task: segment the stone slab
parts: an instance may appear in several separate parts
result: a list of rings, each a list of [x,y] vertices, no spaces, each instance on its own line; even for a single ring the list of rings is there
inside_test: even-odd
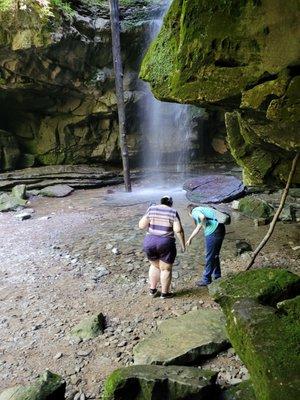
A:
[[[216,399],[219,391],[216,385],[214,384],[217,376],[217,372],[200,370],[196,368],[171,366],[165,367],[161,366],[139,365],[119,369],[113,372],[105,382],[102,400],[141,400],[188,400],[192,399],[203,400],[209,400]]]
[[[172,318],[165,321],[160,324],[157,331],[147,337],[138,344],[134,349],[134,364],[140,364],[175,365],[194,365],[205,357],[213,355],[226,348],[229,344],[225,328],[225,319],[221,311],[217,310],[196,310],[176,318]]]
[[[187,192],[186,196],[188,200],[196,204],[203,204],[229,202],[244,195],[244,191],[245,189],[243,183],[235,177],[228,175],[208,175],[189,179],[184,183],[183,188]]]

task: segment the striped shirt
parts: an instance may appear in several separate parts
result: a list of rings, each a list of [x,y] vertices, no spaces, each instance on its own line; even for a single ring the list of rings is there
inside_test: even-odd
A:
[[[179,216],[175,209],[164,205],[154,205],[149,207],[145,215],[149,219],[149,223],[148,234],[151,234],[157,236],[170,237],[174,237],[173,225],[175,221],[181,222]]]

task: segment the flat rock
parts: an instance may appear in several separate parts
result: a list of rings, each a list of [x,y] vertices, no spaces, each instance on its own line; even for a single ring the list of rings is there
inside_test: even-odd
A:
[[[61,184],[57,184],[59,185],[48,186],[40,190],[40,195],[50,197],[63,197],[67,196],[75,190],[71,187],[67,185]]]
[[[121,368],[113,372],[106,380],[102,400],[136,400],[140,399],[147,400],[186,400],[190,399],[207,400],[215,398],[218,392],[218,388],[215,384],[217,374],[216,372],[200,370],[196,368],[171,366],[165,367],[161,366],[140,365]]]
[[[141,364],[174,365],[192,365],[199,361],[204,357],[213,355],[226,348],[229,344],[225,328],[225,319],[221,311],[217,310],[194,310],[182,316],[169,319],[160,324],[157,331],[147,337],[134,348],[134,364]]]
[[[186,181],[183,186],[183,189],[187,191],[186,196],[188,200],[196,204],[207,203],[214,203],[229,202],[239,197],[243,196],[245,188],[242,182],[236,178],[232,176],[226,175],[207,175],[200,177],[192,178]]]
[[[0,400],[55,400],[65,400],[65,392],[66,384],[64,380],[58,375],[54,374],[49,371],[47,371],[30,386],[16,386],[12,388],[7,389],[0,394]]]

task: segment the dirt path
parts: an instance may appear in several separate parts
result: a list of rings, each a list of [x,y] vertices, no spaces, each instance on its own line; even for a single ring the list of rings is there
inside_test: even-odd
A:
[[[149,298],[147,291],[147,262],[140,248],[144,234],[137,229],[137,222],[147,207],[145,203],[120,207],[111,205],[105,200],[107,188],[74,192],[70,197],[59,199],[37,198],[30,203],[35,212],[30,220],[17,221],[14,213],[0,213],[0,330],[1,334],[0,355],[0,390],[18,384],[26,384],[46,369],[60,374],[67,379],[68,398],[73,400],[74,394],[82,390],[88,398],[96,398],[104,378],[114,369],[132,363],[132,348],[136,342],[155,329],[159,320],[182,314],[196,308],[217,307],[208,296],[207,289],[194,289],[194,283],[203,265],[203,243],[196,239],[187,254],[179,254],[174,270],[173,288],[177,294],[175,298],[165,301]],[[272,240],[265,248],[257,263],[266,266],[281,266],[296,272],[299,264],[299,251],[293,251],[300,234],[296,225],[279,223]],[[254,227],[250,220],[234,217],[227,234],[222,253],[222,270],[224,275],[241,269],[247,260],[236,256],[235,240],[245,239],[255,246],[263,236],[267,227]],[[79,342],[69,337],[70,329],[88,315],[101,312],[107,316],[108,326],[104,335],[92,340]],[[181,199],[176,206],[181,214],[188,235],[193,227],[184,208],[187,202]],[[214,364],[225,371],[229,364],[234,366],[238,359],[231,361],[222,356]],[[100,276],[104,266],[111,273],[106,276]]]

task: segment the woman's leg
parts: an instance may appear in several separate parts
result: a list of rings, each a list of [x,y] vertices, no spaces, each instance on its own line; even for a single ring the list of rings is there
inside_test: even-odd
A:
[[[220,258],[220,252],[225,235],[225,229],[224,225],[222,226],[220,226],[218,230],[218,234],[216,235],[215,248],[214,271],[213,269],[212,275],[213,279],[217,279],[221,277]]]
[[[159,260],[155,261],[150,261],[149,276],[150,289],[153,290],[157,288],[157,284],[159,283],[160,279],[160,273],[159,264]]]
[[[168,264],[160,260],[159,262],[160,274],[160,278],[162,289],[162,294],[164,294],[169,293],[170,285],[171,285],[172,273],[172,264]]]

